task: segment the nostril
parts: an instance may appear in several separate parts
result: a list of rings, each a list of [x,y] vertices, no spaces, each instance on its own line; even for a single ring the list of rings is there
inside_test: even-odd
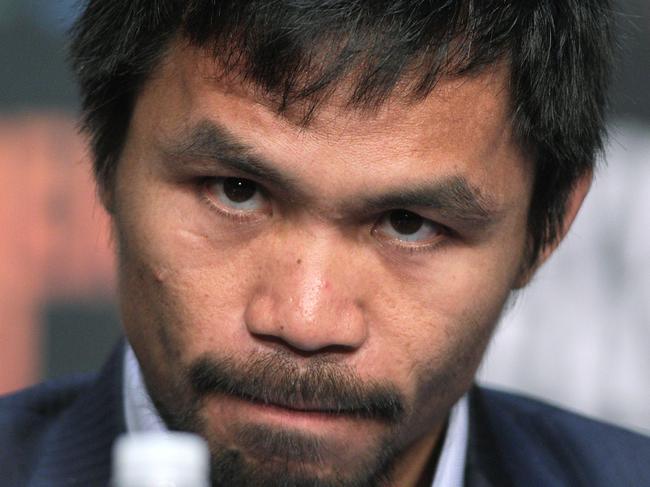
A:
[[[325,356],[348,355],[355,351],[357,347],[339,344],[331,344],[313,349],[306,349],[295,345],[279,336],[275,335],[256,333],[252,333],[253,337],[267,346],[281,352],[288,352],[294,355],[305,358],[311,358],[315,356],[323,357]]]

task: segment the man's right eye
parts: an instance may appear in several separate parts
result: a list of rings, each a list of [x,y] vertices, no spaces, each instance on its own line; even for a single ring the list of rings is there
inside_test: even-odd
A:
[[[244,217],[248,214],[270,213],[271,208],[270,202],[259,185],[255,182],[249,179],[232,177],[218,177],[209,179],[204,183],[205,194],[208,201],[216,210],[233,216]]]

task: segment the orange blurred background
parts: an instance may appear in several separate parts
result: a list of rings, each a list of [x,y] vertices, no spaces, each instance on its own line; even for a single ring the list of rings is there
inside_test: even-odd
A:
[[[70,115],[52,113],[47,115],[23,114],[0,118],[0,243],[0,354],[2,365],[0,369],[0,394],[32,384],[41,378],[41,330],[43,306],[49,301],[113,299],[114,280],[113,257],[107,216],[96,198],[86,147]]]

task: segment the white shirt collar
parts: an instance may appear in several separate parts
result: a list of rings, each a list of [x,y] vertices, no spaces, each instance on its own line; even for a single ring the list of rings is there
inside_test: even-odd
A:
[[[143,432],[162,432],[167,431],[167,427],[160,417],[145,387],[140,367],[136,357],[130,345],[127,344],[124,356],[123,373],[123,387],[124,409],[125,419],[128,433]]]
[[[443,445],[437,465],[432,487],[462,487],[464,484],[464,476],[469,430],[469,405],[467,395],[464,395],[451,409]]]
[[[467,396],[465,394],[451,409],[443,445],[438,462],[433,482],[431,487],[462,487],[464,475],[469,428],[469,413]],[[131,347],[127,344],[124,357],[123,380],[124,413],[128,432],[161,431],[167,431],[166,427],[153,404],[144,384],[140,367]]]

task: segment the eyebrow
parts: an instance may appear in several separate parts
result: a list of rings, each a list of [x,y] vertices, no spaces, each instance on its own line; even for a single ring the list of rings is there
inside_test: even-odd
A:
[[[420,182],[408,188],[401,188],[375,195],[354,197],[338,205],[342,209],[341,214],[356,215],[359,219],[366,215],[396,209],[430,210],[438,212],[441,216],[469,225],[483,226],[496,222],[501,213],[492,199],[484,196],[462,176],[452,176],[429,182]],[[204,161],[213,166],[231,169],[282,189],[292,203],[306,202],[314,198],[301,187],[300,182],[275,168],[272,162],[253,153],[254,149],[240,140],[225,127],[214,121],[203,120],[176,141],[164,145],[163,151],[168,157],[171,164],[183,164],[182,160],[195,161],[200,164]]]
[[[178,164],[179,160],[206,161],[212,166],[216,165],[220,167],[230,169],[256,178],[279,187],[296,198],[301,197],[306,200],[306,196],[297,181],[274,168],[272,162],[254,154],[254,150],[236,137],[225,126],[213,121],[202,120],[186,134],[170,144],[164,144],[163,151],[171,162]]]
[[[497,205],[493,200],[484,196],[463,177],[459,176],[453,176],[429,183],[420,184],[415,187],[365,198],[357,205],[367,211],[381,211],[389,208],[422,209],[437,211],[444,217],[455,220],[476,225],[496,222],[499,218],[501,212],[497,210]]]

